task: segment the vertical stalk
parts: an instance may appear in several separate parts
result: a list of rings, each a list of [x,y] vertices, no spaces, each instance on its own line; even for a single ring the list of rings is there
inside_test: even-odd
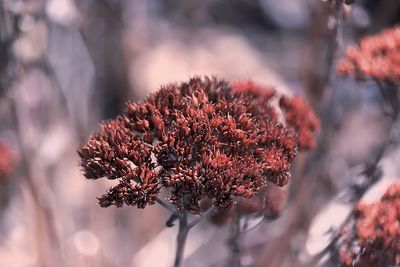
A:
[[[240,248],[240,244],[239,239],[240,241],[240,218],[239,214],[236,213],[234,216],[233,220],[234,220],[231,225],[231,235],[229,240],[230,254],[230,258],[227,266],[234,267],[240,267],[242,266],[241,261]]]
[[[182,263],[184,255],[184,250],[188,234],[190,229],[189,226],[188,219],[188,215],[186,211],[184,211],[180,214],[179,219],[179,229],[177,237],[177,246],[174,267],[180,267]]]
[[[174,267],[180,267],[182,263],[184,256],[184,250],[189,231],[192,228],[198,224],[209,215],[214,211],[215,207],[213,205],[209,208],[202,214],[191,222],[189,222],[189,213],[185,210],[180,212],[160,198],[157,198],[156,201],[160,206],[171,212],[171,218],[166,222],[167,227],[173,226],[176,219],[179,219],[179,226],[177,238],[177,246],[175,258]]]

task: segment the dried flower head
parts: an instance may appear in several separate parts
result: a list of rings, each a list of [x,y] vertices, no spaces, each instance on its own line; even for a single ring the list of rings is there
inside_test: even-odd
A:
[[[341,237],[338,242],[338,248],[339,260],[342,266],[367,266],[371,267],[378,266],[400,266],[400,181],[391,185],[378,203],[368,204],[359,203],[356,207],[354,213],[354,221],[345,226],[342,230]]]
[[[360,41],[359,48],[352,47],[348,48],[345,57],[338,64],[337,70],[340,75],[349,75],[361,80],[368,78],[371,78],[377,81],[383,81],[391,84],[398,85],[400,84],[400,28],[398,27],[386,29],[379,34],[372,36],[365,37]]]
[[[14,159],[13,154],[10,149],[4,142],[0,142],[0,180],[7,178],[11,173],[14,167]]]
[[[182,84],[171,84],[163,87],[157,92],[140,103],[129,103],[125,112],[118,118],[102,123],[99,131],[91,136],[87,144],[78,151],[85,176],[89,179],[97,179],[103,177],[110,179],[118,179],[119,183],[98,199],[102,207],[113,205],[120,207],[124,204],[143,208],[148,204],[154,204],[162,188],[168,189],[170,202],[180,209],[184,209],[197,214],[200,210],[199,201],[205,198],[212,199],[214,206],[225,208],[232,206],[234,197],[250,198],[264,189],[267,181],[282,186],[288,183],[290,166],[296,155],[297,147],[295,134],[276,120],[275,112],[270,106],[268,97],[261,98],[256,94],[245,91],[234,90],[228,82],[214,78],[194,78]]]

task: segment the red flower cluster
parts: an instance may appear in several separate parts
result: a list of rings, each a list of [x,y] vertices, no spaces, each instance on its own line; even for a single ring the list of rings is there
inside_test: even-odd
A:
[[[370,267],[379,266],[400,266],[400,181],[391,185],[378,203],[368,204],[359,203],[355,209],[354,221],[342,229],[342,235],[339,241],[339,259],[342,266],[366,266]]]
[[[367,78],[371,78],[375,80],[387,82],[391,84],[398,85],[400,84],[400,28],[396,26],[395,28],[387,29],[377,35],[365,37],[360,42],[359,48],[352,47],[348,48],[345,57],[338,64],[337,70],[340,75],[349,75],[361,80]]]
[[[179,209],[184,209],[197,214],[200,210],[199,202],[203,199],[212,199],[215,206],[225,208],[230,207],[235,197],[249,198],[263,190],[268,181],[280,186],[286,185],[290,176],[289,170],[297,150],[297,133],[281,124],[277,120],[277,113],[270,103],[275,91],[252,90],[245,90],[239,86],[232,87],[228,82],[214,78],[193,78],[189,82],[164,86],[157,92],[140,103],[129,103],[126,111],[118,118],[101,124],[99,132],[93,134],[87,143],[78,151],[85,176],[90,179],[105,177],[109,179],[119,179],[119,184],[112,188],[104,195],[99,198],[100,205],[104,207],[111,206],[134,205],[141,208],[154,203],[162,188],[168,189],[170,201]]]
[[[14,165],[14,160],[13,155],[10,149],[7,145],[2,142],[0,142],[0,180],[8,177],[11,173],[13,169]]]

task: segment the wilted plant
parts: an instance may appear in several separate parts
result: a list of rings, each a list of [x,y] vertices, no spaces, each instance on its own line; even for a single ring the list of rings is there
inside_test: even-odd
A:
[[[361,198],[363,194],[379,180],[382,175],[379,164],[386,152],[398,139],[398,131],[400,108],[399,81],[400,30],[397,27],[383,30],[380,34],[365,37],[360,41],[359,48],[352,47],[348,48],[345,57],[338,62],[337,70],[339,75],[347,75],[361,81],[371,78],[375,83],[388,107],[391,118],[390,128],[387,136],[376,154],[361,173],[363,181],[352,185],[346,192],[350,194],[353,201]],[[399,206],[400,188],[399,183],[394,183],[387,190],[378,203],[366,204],[359,200],[356,204],[352,213],[336,235],[331,245],[340,265],[348,267],[375,266],[400,266],[400,260],[400,225]]]
[[[174,220],[179,220],[178,246],[175,261],[175,267],[181,264],[184,245],[189,229],[210,213],[214,208],[230,209],[241,198],[251,198],[266,188],[268,182],[280,186],[286,185],[290,177],[290,167],[297,153],[297,148],[310,147],[314,144],[309,135],[318,128],[318,122],[311,110],[295,99],[294,102],[285,98],[281,103],[287,119],[287,126],[279,122],[279,110],[272,105],[271,100],[276,93],[272,90],[259,90],[250,83],[234,86],[223,80],[205,77],[191,79],[187,82],[179,84],[169,84],[140,103],[128,103],[126,111],[118,118],[102,123],[99,131],[93,134],[87,143],[78,151],[85,176],[89,179],[97,179],[103,177],[113,180],[118,178],[119,184],[109,189],[107,193],[98,199],[101,207],[129,205],[141,208],[158,203],[173,213],[166,225],[172,225]],[[307,116],[303,121],[290,112],[297,108]],[[210,208],[206,211],[199,206],[201,201],[211,202]],[[200,215],[190,223],[188,214]],[[172,206],[164,201],[162,194],[170,194],[167,198]]]

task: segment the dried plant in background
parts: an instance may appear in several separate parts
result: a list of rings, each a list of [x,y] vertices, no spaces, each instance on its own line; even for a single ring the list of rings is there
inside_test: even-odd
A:
[[[5,142],[0,141],[0,180],[5,179],[10,175],[15,165],[13,153],[11,151],[10,147],[4,143]]]
[[[349,223],[342,228],[340,237],[337,244],[339,260],[342,266],[367,266],[371,267],[378,266],[400,266],[400,181],[391,185],[382,197],[380,202],[369,204],[358,203],[354,211],[354,217]]]
[[[378,180],[386,178],[382,174],[382,159],[388,156],[390,148],[397,144],[400,108],[399,79],[400,70],[399,66],[400,36],[399,27],[385,29],[378,35],[365,37],[360,41],[359,48],[352,47],[348,48],[345,57],[338,62],[337,71],[339,75],[348,75],[360,81],[370,79],[374,81],[373,86],[378,88],[384,102],[384,110],[386,115],[390,115],[390,124],[386,135],[382,137],[383,141],[378,150],[370,158],[363,168],[361,179],[344,191],[344,195],[348,195],[352,203],[357,202],[369,188],[373,187]],[[348,221],[342,224],[339,236],[335,234],[336,239],[331,240],[338,260],[342,266],[399,266],[400,262],[399,251],[399,214],[399,182],[389,188],[382,198],[380,202],[372,204],[366,204],[359,202],[356,206],[351,217],[344,217]],[[338,206],[344,204],[338,201]],[[328,231],[336,232],[333,228]]]
[[[354,47],[348,48],[345,57],[340,61],[339,61],[337,69],[339,74],[344,75],[349,75],[357,79],[362,80],[369,78],[379,81],[386,82],[393,85],[400,85],[400,28],[395,27],[387,29],[376,35],[364,37],[360,42],[358,48]]]
[[[385,113],[391,117],[391,125],[388,131],[388,137],[377,154],[376,159],[372,161],[369,168],[374,165],[376,167],[385,151],[397,138],[397,130],[399,122],[400,104],[400,94],[399,90],[400,82],[400,27],[386,28],[379,34],[365,37],[360,41],[359,48],[352,47],[348,47],[345,57],[338,62],[337,71],[339,75],[348,75],[358,80],[374,79],[374,80],[384,102],[383,109]]]

